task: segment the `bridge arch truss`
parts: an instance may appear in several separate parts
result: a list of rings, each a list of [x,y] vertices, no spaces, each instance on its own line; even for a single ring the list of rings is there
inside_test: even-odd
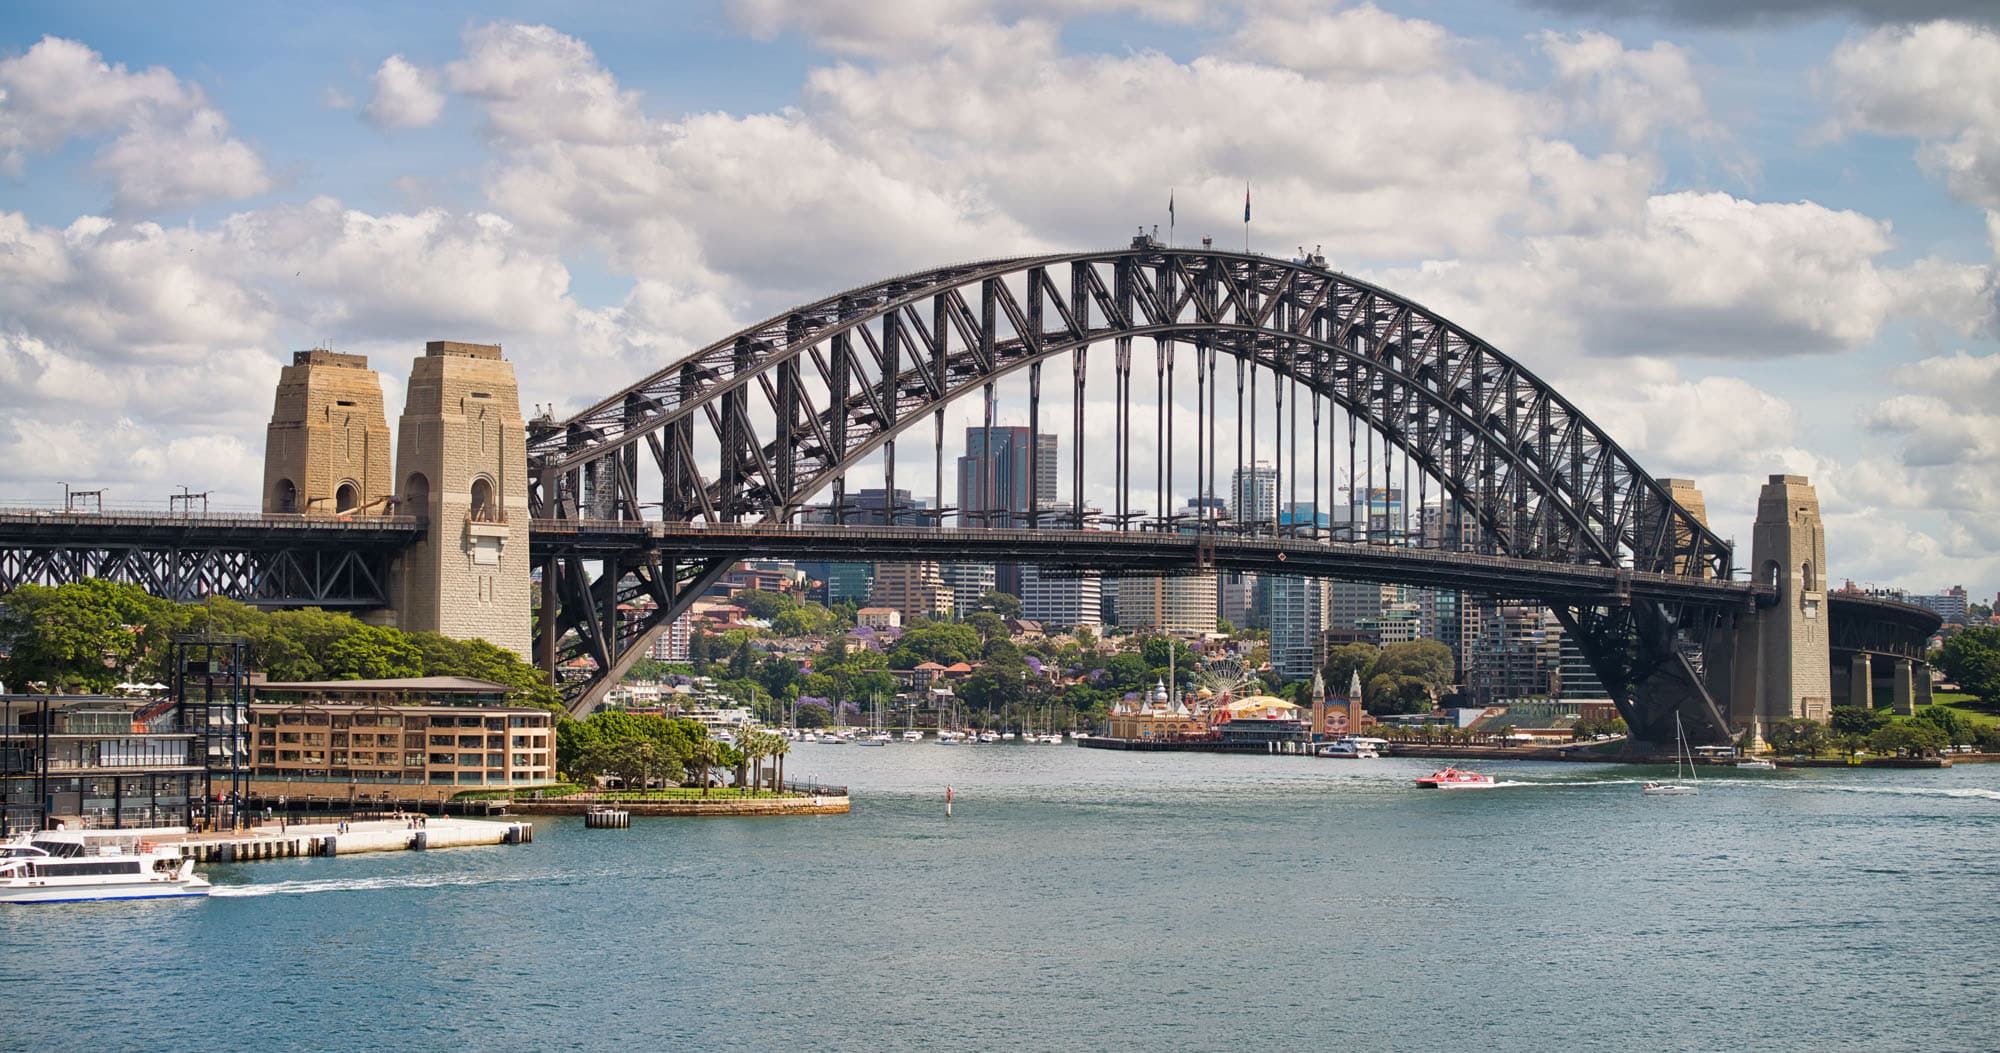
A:
[[[692,353],[568,419],[530,423],[530,503],[537,519],[602,522],[793,523],[823,494],[840,517],[848,507],[846,476],[876,457],[893,500],[896,440],[928,420],[937,429],[940,490],[945,407],[982,396],[991,425],[996,384],[1025,372],[1031,435],[1038,432],[1045,368],[1068,365],[1073,434],[1081,434],[1088,356],[1109,347],[1117,386],[1116,498],[1106,522],[1123,530],[1140,518],[1130,503],[1134,403],[1143,405],[1145,368],[1163,393],[1184,388],[1189,351],[1196,389],[1197,488],[1218,493],[1219,405],[1233,398],[1239,437],[1247,375],[1254,450],[1259,374],[1268,377],[1275,427],[1284,428],[1284,394],[1291,391],[1294,460],[1300,401],[1310,402],[1316,488],[1321,447],[1337,462],[1338,430],[1321,410],[1346,417],[1351,482],[1355,426],[1436,484],[1453,509],[1440,544],[1514,559],[1590,565],[1727,583],[1732,550],[1576,406],[1510,357],[1422,305],[1309,261],[1163,246],[1143,237],[1126,250],[1025,257],[960,265],[900,276],[800,306]],[[540,657],[552,667],[584,655],[597,672],[577,690],[585,707],[731,562],[652,549],[586,559],[553,549],[543,557]],[[1555,608],[1624,705],[1641,693],[1674,697],[1652,713],[1683,710],[1714,737],[1725,732],[1691,639],[1712,635],[1739,595],[1711,604],[1566,604]],[[1175,424],[1171,393],[1153,406],[1171,465]],[[1072,449],[1072,495],[1085,493],[1084,451]],[[1173,473],[1155,466],[1160,527]],[[1276,516],[1267,524],[1233,524],[1235,530],[1286,532]],[[1075,501],[1062,527],[1084,527],[1083,501]],[[651,611],[638,619],[621,613],[643,597]],[[1170,528],[1214,529],[1206,520]],[[1150,363],[1133,351],[1150,342]],[[1648,716],[1631,708],[1636,729]]]

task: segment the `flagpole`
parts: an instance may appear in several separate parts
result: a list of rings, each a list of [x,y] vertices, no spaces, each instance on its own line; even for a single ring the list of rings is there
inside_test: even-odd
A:
[[[1244,210],[1245,245],[1245,255],[1250,254],[1250,234],[1251,206],[1250,185],[1246,180],[1246,194]]]

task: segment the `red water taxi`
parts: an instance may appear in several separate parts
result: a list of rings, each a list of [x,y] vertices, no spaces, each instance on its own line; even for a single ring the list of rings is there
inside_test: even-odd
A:
[[[1441,789],[1458,789],[1491,788],[1497,784],[1492,776],[1479,773],[1461,770],[1451,767],[1444,767],[1427,776],[1418,778],[1414,781],[1418,787]]]

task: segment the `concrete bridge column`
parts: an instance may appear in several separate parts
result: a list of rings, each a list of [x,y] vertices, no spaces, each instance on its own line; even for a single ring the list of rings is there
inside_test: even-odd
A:
[[[1848,705],[1860,709],[1871,709],[1873,705],[1872,676],[1872,658],[1867,652],[1858,652],[1852,657],[1849,675]]]
[[[1892,686],[1892,702],[1895,713],[1902,715],[1914,715],[1913,661],[1906,659],[1897,659],[1894,664]]]

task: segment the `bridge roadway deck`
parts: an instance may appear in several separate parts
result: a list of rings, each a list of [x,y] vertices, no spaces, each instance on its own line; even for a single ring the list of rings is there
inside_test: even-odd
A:
[[[1721,605],[1749,605],[1772,596],[1768,586],[1677,577],[1583,564],[1559,563],[1376,544],[1141,531],[754,524],[709,524],[537,519],[530,533],[537,554],[561,553],[586,558],[629,557],[642,553],[670,554],[681,558],[754,557],[867,562],[905,560],[1016,562],[1130,573],[1185,573],[1209,567],[1448,588],[1507,597],[1620,601],[1629,597]]]
[[[426,528],[416,517],[359,515],[353,517],[215,513],[181,515],[153,512],[109,511],[101,513],[69,512],[40,509],[0,508],[0,547],[161,547],[250,549],[293,546],[308,542],[325,542],[344,546],[400,549],[419,538]]]

